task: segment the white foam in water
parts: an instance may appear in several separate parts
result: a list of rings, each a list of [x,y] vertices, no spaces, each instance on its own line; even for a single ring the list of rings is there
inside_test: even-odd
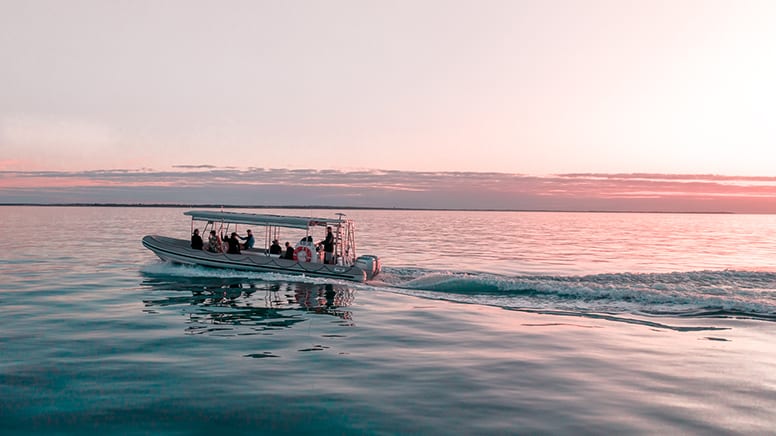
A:
[[[769,272],[735,271],[699,271],[683,273],[655,274],[634,274],[630,273],[581,276],[521,276],[511,277],[480,273],[439,272],[415,270],[415,275],[402,283],[393,283],[397,287],[418,292],[414,295],[512,308],[557,309],[615,312],[639,312],[659,314],[686,314],[713,311],[722,311],[767,318],[776,316],[776,275]],[[410,270],[402,270],[405,278],[412,275]]]
[[[761,318],[776,318],[776,274],[769,272],[741,271],[699,271],[676,273],[646,274],[624,273],[581,276],[505,276],[487,273],[439,271],[408,267],[389,267],[374,281],[365,283],[345,282],[329,279],[286,274],[253,272],[182,265],[161,262],[145,266],[140,270],[148,275],[183,277],[204,277],[269,281],[288,281],[314,284],[343,283],[353,289],[368,290],[383,290],[422,297],[519,309],[544,310],[569,310],[589,312],[616,312],[687,315],[719,311]]]

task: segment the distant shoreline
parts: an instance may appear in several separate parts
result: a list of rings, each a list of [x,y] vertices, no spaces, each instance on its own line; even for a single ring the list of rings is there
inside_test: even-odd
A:
[[[609,210],[586,210],[534,209],[522,209],[438,208],[385,207],[353,206],[296,205],[271,205],[267,206],[257,205],[199,204],[143,203],[0,203],[0,207],[7,206],[54,207],[123,207],[146,208],[192,208],[255,209],[312,209],[335,210],[370,210],[423,211],[449,211],[472,212],[545,212],[568,213],[622,213],[655,214],[736,214],[736,212],[722,211],[663,211],[659,210],[649,211]]]

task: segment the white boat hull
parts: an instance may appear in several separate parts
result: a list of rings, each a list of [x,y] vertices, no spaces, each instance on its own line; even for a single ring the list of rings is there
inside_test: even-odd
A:
[[[378,267],[368,272],[356,266],[333,265],[310,262],[301,262],[270,256],[260,252],[248,251],[241,254],[214,253],[203,250],[191,249],[189,241],[161,236],[151,235],[142,238],[143,245],[165,261],[182,264],[260,272],[270,272],[342,279],[361,282],[371,279],[380,272]]]

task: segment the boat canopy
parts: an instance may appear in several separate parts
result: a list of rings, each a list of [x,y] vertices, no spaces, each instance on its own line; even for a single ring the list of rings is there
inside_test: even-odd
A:
[[[212,211],[193,210],[184,212],[184,215],[191,216],[193,220],[235,223],[262,226],[272,226],[289,228],[306,229],[315,226],[326,226],[331,224],[336,225],[346,222],[346,220],[337,218],[320,218],[276,215]]]

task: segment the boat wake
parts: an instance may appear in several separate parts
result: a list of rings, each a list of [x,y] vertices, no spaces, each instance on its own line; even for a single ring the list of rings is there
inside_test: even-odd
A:
[[[406,268],[393,270],[387,267],[381,279],[409,293],[421,296],[469,303],[493,305],[511,309],[541,310],[559,310],[590,313],[631,313],[656,316],[717,317],[741,317],[776,321],[776,273],[732,270],[680,272],[656,274],[632,273],[602,274],[582,276],[504,276],[486,273],[468,272],[443,272]]]
[[[636,273],[599,274],[582,276],[528,275],[508,276],[488,273],[436,271],[427,269],[386,267],[377,279],[366,283],[358,283],[314,277],[285,274],[252,272],[181,265],[160,262],[146,266],[140,270],[145,275],[158,278],[173,276],[178,280],[199,280],[209,278],[221,280],[248,282],[291,282],[315,285],[336,284],[356,290],[380,290],[425,298],[501,307],[507,309],[546,313],[593,314],[629,314],[653,317],[670,316],[708,318],[732,317],[776,321],[776,272],[722,270],[646,274]]]

